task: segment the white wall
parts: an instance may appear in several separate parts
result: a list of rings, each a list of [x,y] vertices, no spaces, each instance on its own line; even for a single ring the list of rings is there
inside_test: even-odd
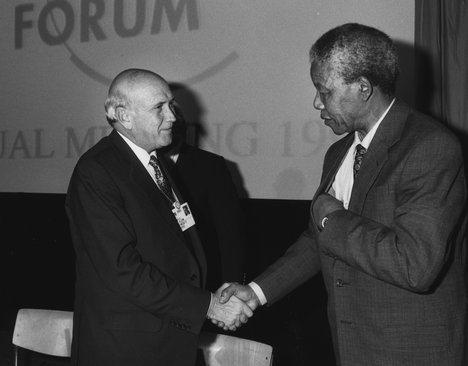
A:
[[[275,0],[151,0],[141,1],[97,0],[2,0],[0,4],[0,83],[2,90],[0,128],[0,192],[65,192],[70,175],[79,155],[109,131],[103,109],[109,81],[121,70],[131,67],[149,68],[161,74],[169,81],[185,84],[191,93],[181,97],[188,106],[187,119],[201,123],[207,134],[200,139],[200,147],[220,154],[233,163],[231,167],[242,194],[255,198],[309,199],[319,183],[323,155],[328,147],[336,138],[322,123],[312,104],[314,89],[309,77],[308,50],[315,39],[330,28],[345,22],[358,22],[378,27],[403,45],[406,66],[403,78],[407,84],[400,89],[407,99],[411,99],[412,46],[414,29],[414,3],[410,0],[300,0],[293,1]],[[124,26],[114,23],[114,13],[123,2]],[[139,20],[142,28],[124,38],[125,27],[130,28]],[[86,15],[98,13],[94,22]],[[143,11],[136,13],[137,4],[143,5]],[[156,10],[158,3],[163,5],[163,12]]]

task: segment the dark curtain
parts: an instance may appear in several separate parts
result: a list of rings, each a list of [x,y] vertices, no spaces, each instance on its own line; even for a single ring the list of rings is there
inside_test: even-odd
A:
[[[432,115],[450,126],[459,133],[460,137],[466,142],[466,136],[468,132],[468,0],[416,0],[415,16],[416,86],[416,104],[419,109]]]
[[[465,172],[468,172],[468,0],[416,0],[415,16],[416,86],[416,105],[422,111],[428,113],[447,124],[460,138],[464,152],[465,162]],[[464,214],[464,222],[460,228],[459,235],[465,235],[468,222],[468,205],[465,205]],[[468,295],[468,268],[465,268],[465,288]],[[468,244],[467,242],[459,256],[467,258],[467,250]]]

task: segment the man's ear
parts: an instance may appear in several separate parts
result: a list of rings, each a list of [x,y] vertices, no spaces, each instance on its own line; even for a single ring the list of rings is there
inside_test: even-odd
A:
[[[360,92],[363,99],[363,100],[367,101],[371,96],[373,93],[373,87],[369,80],[365,77],[360,77],[358,80],[359,88],[359,92]]]
[[[132,123],[127,111],[124,107],[119,106],[119,107],[116,108],[115,114],[118,121],[122,124],[125,129],[131,129],[132,127]]]

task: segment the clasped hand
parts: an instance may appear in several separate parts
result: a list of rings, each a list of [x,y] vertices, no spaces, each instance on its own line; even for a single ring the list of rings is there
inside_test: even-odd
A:
[[[335,211],[343,209],[343,203],[331,195],[327,193],[323,193],[318,196],[313,203],[312,213],[313,213],[315,224],[319,225],[324,217]]]
[[[208,318],[211,319],[212,323],[226,330],[234,331],[244,323],[246,323],[260,303],[256,295],[250,287],[238,284],[239,283],[224,283],[213,295],[213,300],[208,313]]]

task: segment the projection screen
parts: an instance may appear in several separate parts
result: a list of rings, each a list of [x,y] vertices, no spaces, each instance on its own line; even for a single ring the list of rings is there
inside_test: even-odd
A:
[[[2,87],[0,133],[0,192],[64,193],[77,158],[111,130],[104,117],[103,105],[110,80],[119,72],[129,67],[148,68],[160,74],[177,87],[176,95],[189,123],[189,140],[200,147],[226,157],[240,196],[255,198],[310,199],[319,182],[323,156],[328,146],[338,138],[324,125],[312,104],[315,91],[309,77],[308,51],[313,41],[325,31],[344,22],[358,22],[378,27],[402,44],[411,47],[414,37],[414,3],[408,0],[294,0],[238,0],[234,1],[212,0],[4,0],[0,2],[1,30],[1,83]]]

